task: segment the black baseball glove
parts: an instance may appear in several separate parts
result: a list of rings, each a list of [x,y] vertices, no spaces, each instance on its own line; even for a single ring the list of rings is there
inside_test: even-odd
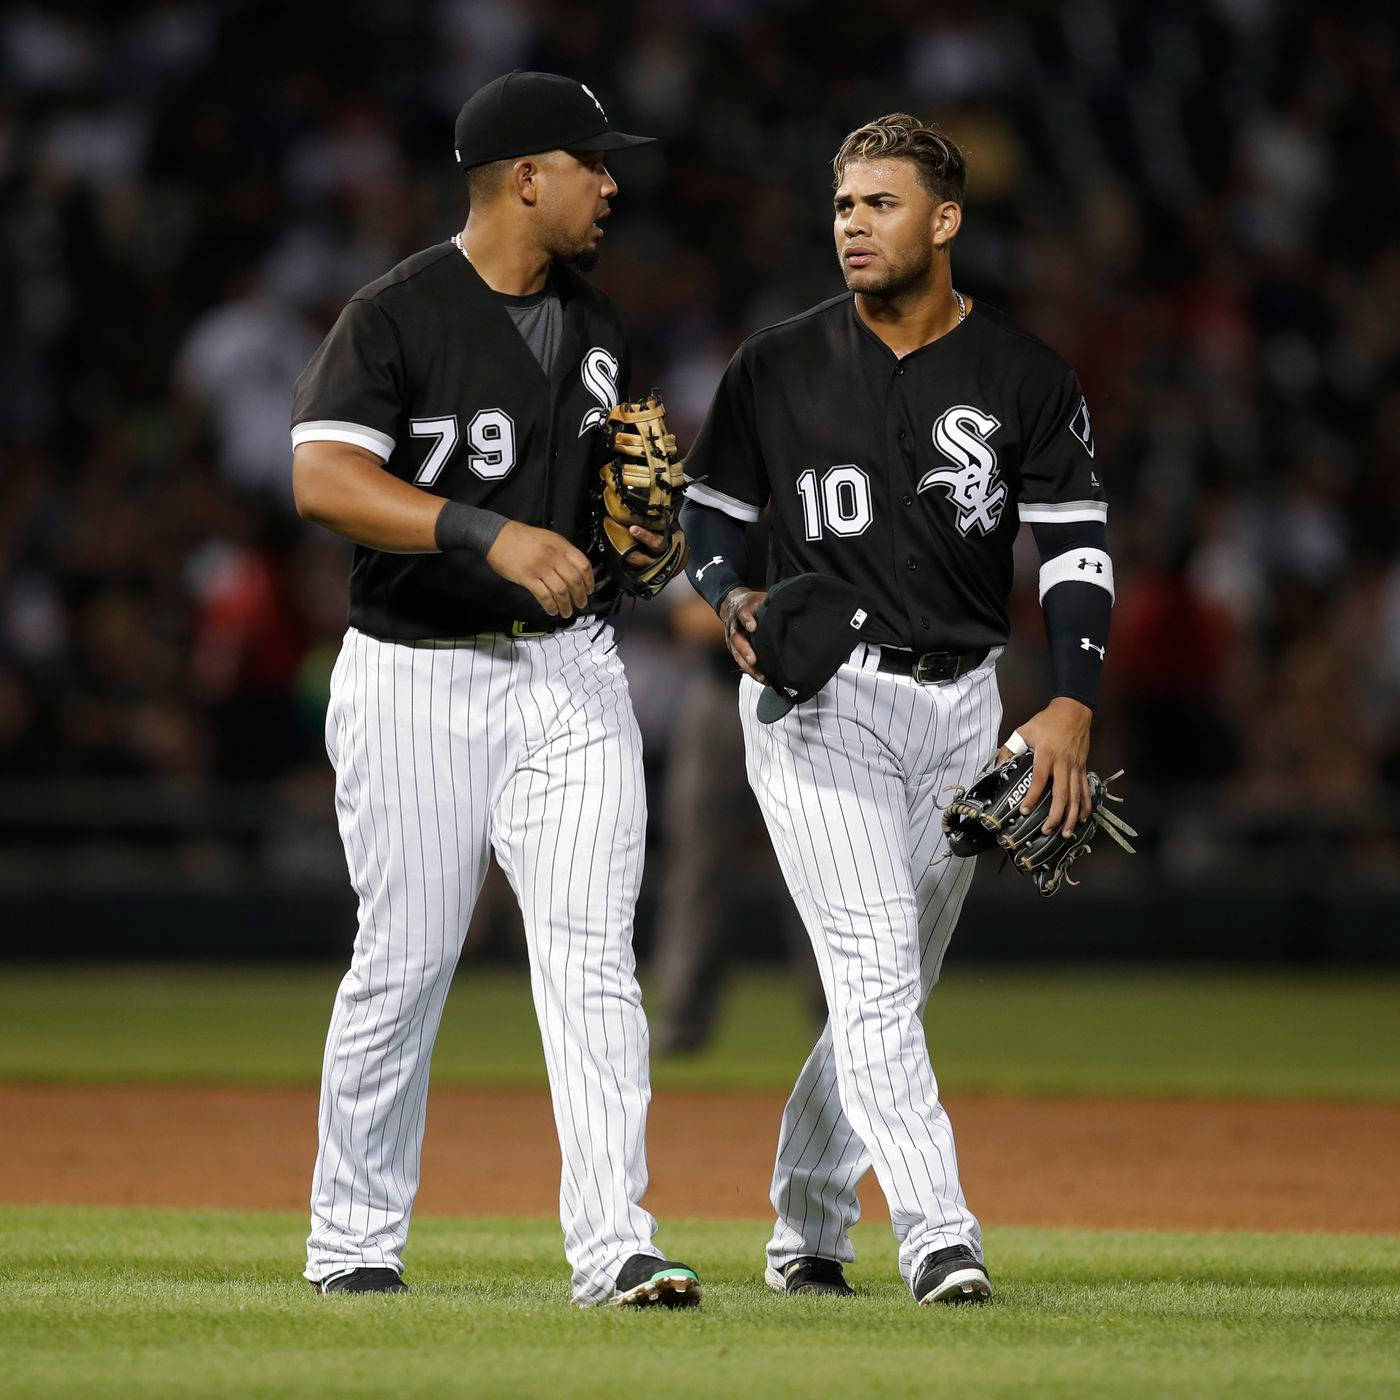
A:
[[[1121,771],[1104,780],[1091,771],[1087,775],[1092,803],[1088,815],[1081,818],[1068,837],[1058,825],[1048,834],[1042,831],[1052,805],[1052,783],[1048,782],[1033,810],[1023,815],[1019,808],[1032,784],[1034,755],[1031,750],[984,771],[968,788],[957,787],[944,810],[943,825],[952,855],[966,857],[1000,847],[1017,870],[1031,878],[1042,895],[1054,895],[1063,883],[1078,884],[1067,875],[1072,863],[1091,852],[1090,840],[1101,830],[1130,854],[1135,850],[1126,838],[1138,834],[1106,805],[1123,800],[1108,791],[1108,784],[1122,775]]]
[[[608,458],[599,469],[599,484],[595,492],[595,534],[590,556],[602,563],[607,577],[619,593],[638,598],[652,598],[680,571],[687,557],[686,538],[676,524],[686,483],[674,436],[666,431],[665,412],[659,390],[654,389],[645,400],[614,406],[604,426]],[[628,530],[635,525],[662,536],[662,555],[637,565],[627,559],[641,548]]]

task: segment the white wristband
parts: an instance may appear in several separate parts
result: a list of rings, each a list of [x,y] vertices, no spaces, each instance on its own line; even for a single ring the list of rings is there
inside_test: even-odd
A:
[[[1028,752],[1029,747],[1019,731],[1013,730],[1005,741],[1003,746],[1013,758],[1018,757]]]

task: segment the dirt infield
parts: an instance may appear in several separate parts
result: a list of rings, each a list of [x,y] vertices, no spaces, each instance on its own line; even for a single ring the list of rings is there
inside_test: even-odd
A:
[[[1400,1234],[1400,1105],[1032,1099],[969,1097],[950,1101],[969,1201],[986,1223],[1012,1225],[1287,1230]],[[303,1210],[315,1143],[315,1096],[307,1091],[162,1087],[58,1088],[0,1085],[0,1119],[8,1129],[9,1148],[0,1158],[0,1202]],[[419,1211],[446,1214],[550,1214],[557,1206],[559,1157],[548,1100],[541,1091],[442,1091],[432,1095]],[[781,1100],[773,1095],[667,1092],[658,1093],[650,1118],[651,1207],[660,1216],[764,1217],[768,1178]],[[885,1218],[885,1204],[871,1175],[862,1190],[866,1217]]]

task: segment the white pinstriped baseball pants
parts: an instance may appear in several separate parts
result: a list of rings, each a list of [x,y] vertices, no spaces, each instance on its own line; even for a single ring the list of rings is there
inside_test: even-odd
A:
[[[644,1137],[649,1096],[648,1038],[632,952],[632,921],[641,868],[646,818],[640,739],[610,628],[588,618],[548,637],[516,640],[490,634],[453,646],[394,645],[349,630],[334,670],[326,730],[335,771],[338,823],[360,908],[352,964],[337,993],[325,1050],[306,1277],[315,1281],[352,1266],[400,1267],[419,1176],[432,1048],[469,920],[493,849],[521,904],[562,1161],[560,1212],[577,1303],[606,1301],[619,1264],[634,1253],[654,1253],[655,1219],[639,1205],[647,1183]]]
[[[926,1253],[963,1243],[981,1257],[980,1229],[960,1186],[953,1135],[928,1054],[922,1016],[972,877],[975,861],[946,858],[938,795],[948,784],[968,783],[994,752],[1002,710],[995,677],[996,648],[978,669],[947,685],[925,684],[875,670],[879,650],[862,645],[818,696],[769,726],[755,717],[761,687],[744,677],[740,697],[749,775],[787,881],[812,940],[828,1003],[829,1018],[797,1081],[783,1116],[771,1192],[777,1219],[767,1254],[775,1269],[804,1254],[852,1261],[850,1229],[860,1215],[855,1188],[872,1163],[890,1206],[902,1277],[910,1284]]]

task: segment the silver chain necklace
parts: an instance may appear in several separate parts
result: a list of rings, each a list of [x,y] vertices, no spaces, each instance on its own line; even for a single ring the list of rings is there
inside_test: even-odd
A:
[[[454,233],[451,237],[450,241],[452,244],[470,264],[470,258],[466,251],[459,234]]]

